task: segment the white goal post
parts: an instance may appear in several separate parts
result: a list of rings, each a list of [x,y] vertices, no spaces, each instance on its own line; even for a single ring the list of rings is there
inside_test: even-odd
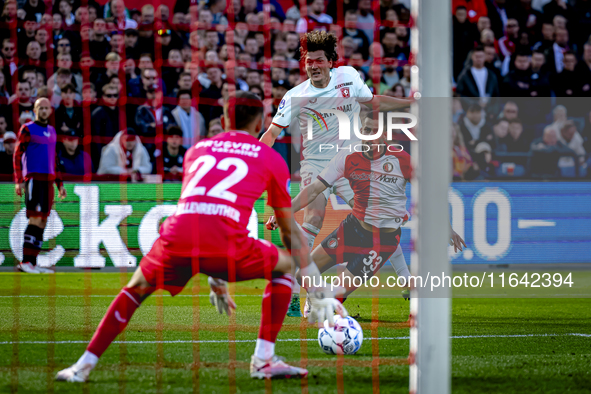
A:
[[[411,14],[415,22],[412,33],[412,49],[418,67],[413,67],[411,75],[412,90],[421,93],[420,104],[413,109],[418,116],[418,142],[414,143],[411,154],[416,175],[412,181],[412,200],[415,225],[412,234],[414,250],[411,256],[411,274],[426,278],[428,273],[451,275],[451,266],[448,259],[449,222],[448,203],[448,190],[451,177],[451,123],[452,27],[451,0],[411,0]],[[448,394],[451,390],[451,293],[450,289],[438,293],[439,298],[434,298],[426,288],[416,288],[411,293],[410,365],[410,394]]]

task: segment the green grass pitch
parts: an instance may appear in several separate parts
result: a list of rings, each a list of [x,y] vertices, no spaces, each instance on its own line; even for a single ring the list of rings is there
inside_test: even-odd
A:
[[[276,351],[290,362],[309,367],[308,380],[256,381],[249,378],[248,366],[258,328],[263,280],[239,284],[234,288],[238,310],[234,318],[219,315],[209,303],[205,277],[190,283],[180,297],[171,298],[168,294],[153,296],[137,311],[122,338],[107,350],[86,384],[72,384],[52,381],[55,373],[78,359],[112,299],[131,274],[125,273],[89,273],[66,273],[38,276],[7,273],[0,274],[0,393],[270,393],[376,393],[408,393],[408,367],[405,363],[409,348],[407,321],[409,305],[401,298],[385,298],[375,301],[364,298],[348,300],[345,305],[364,327],[365,342],[357,355],[339,358],[323,354],[316,341],[317,331],[297,318],[285,318],[286,330],[280,333]],[[591,301],[587,299],[545,298],[541,299],[476,299],[453,299],[452,354],[452,388],[455,393],[591,393]],[[372,316],[379,322],[372,326]]]

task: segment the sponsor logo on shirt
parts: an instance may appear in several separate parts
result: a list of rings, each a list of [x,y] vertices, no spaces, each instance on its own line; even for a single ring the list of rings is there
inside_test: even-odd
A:
[[[348,83],[343,83],[335,86],[335,89],[338,89],[346,86],[350,86],[353,85],[353,82],[346,82]]]
[[[350,174],[349,179],[356,180],[362,180],[360,181],[366,180],[382,182],[387,183],[397,183],[398,177],[394,176],[390,176],[383,174],[372,172],[373,173],[359,172],[355,171]]]
[[[280,110],[284,108],[285,106],[285,99],[282,99],[281,101],[278,109]]]

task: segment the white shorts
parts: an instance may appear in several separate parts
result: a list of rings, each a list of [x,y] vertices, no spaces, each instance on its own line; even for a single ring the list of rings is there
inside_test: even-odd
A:
[[[317,160],[303,160],[301,164],[300,174],[301,178],[301,189],[312,183],[323,170],[327,167],[330,160],[323,161]],[[322,193],[328,202],[330,194],[334,194],[342,198],[347,203],[354,198],[354,193],[351,188],[348,180],[344,178],[341,178],[331,187],[324,190]]]

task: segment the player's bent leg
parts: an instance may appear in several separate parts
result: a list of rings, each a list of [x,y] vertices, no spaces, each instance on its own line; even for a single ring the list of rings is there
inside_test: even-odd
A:
[[[322,192],[313,202],[304,208],[304,222],[302,225],[303,232],[306,237],[310,249],[313,247],[315,239],[323,225],[325,215],[327,200],[327,196]]]
[[[47,222],[47,218],[44,216],[31,216],[28,221],[29,222],[24,234],[23,251],[23,261],[18,265],[18,269],[23,272],[36,274],[43,273],[53,273],[54,271],[46,268],[38,267],[37,264],[37,258],[41,250],[43,242],[43,235]]]
[[[290,303],[292,278],[290,274],[293,261],[290,255],[283,251],[279,251],[278,260],[273,269],[273,277],[266,287],[263,297],[261,322],[254,355],[251,359],[250,369],[251,377],[260,379],[267,378],[279,378],[302,377],[307,375],[307,370],[288,365],[282,359],[275,355],[275,343]]]
[[[398,277],[405,277],[405,283],[409,284],[410,274],[407,264],[400,245],[398,247],[392,256],[388,259],[391,263],[395,270]],[[405,300],[410,300],[410,290],[407,285],[401,292],[402,296]]]
[[[76,364],[57,373],[56,380],[60,381],[77,382],[83,382],[87,381],[89,375],[103,353],[118,335],[125,330],[129,321],[136,310],[147,297],[154,292],[156,288],[148,283],[142,272],[141,268],[138,268],[127,285],[112,302],[94,334],[86,350]]]
[[[321,274],[336,264],[334,259],[327,253],[322,245],[318,245],[314,250],[311,255],[312,259],[316,264]],[[305,302],[303,315],[307,318],[311,309],[311,305],[308,298],[307,296]],[[299,282],[303,284],[308,284],[303,282],[304,278],[302,278],[299,269],[296,277]],[[310,282],[311,278],[305,280]]]

